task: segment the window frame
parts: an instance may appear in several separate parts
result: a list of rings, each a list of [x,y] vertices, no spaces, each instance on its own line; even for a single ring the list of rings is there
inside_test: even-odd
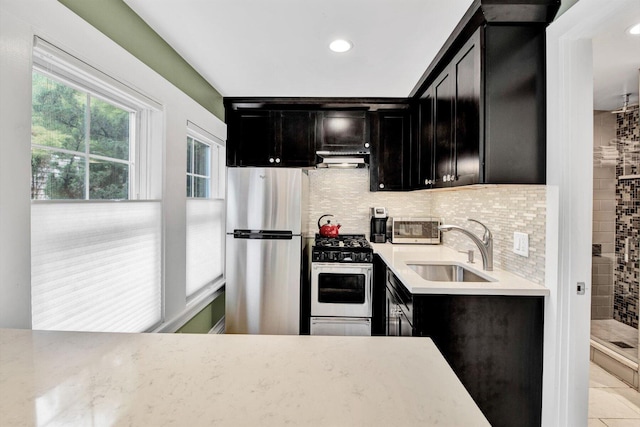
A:
[[[221,162],[222,150],[224,143],[218,138],[191,122],[187,120],[187,130],[186,134],[187,144],[187,153],[189,153],[189,138],[193,139],[195,148],[196,141],[209,147],[209,151],[208,161],[209,167],[209,172],[208,176],[193,173],[195,150],[191,149],[191,159],[189,159],[192,168],[192,172],[186,171],[187,178],[200,177],[208,178],[208,196],[204,197],[198,197],[191,195],[187,195],[187,199],[224,199],[224,181],[222,175],[224,172],[224,166]],[[192,180],[191,193],[193,194],[194,185]]]
[[[153,199],[149,166],[152,160],[148,158],[150,154],[150,141],[153,129],[158,127],[153,114],[163,110],[160,104],[126,85],[40,38],[35,35],[32,59],[32,73],[36,72],[59,83],[86,94],[88,98],[93,97],[123,110],[129,112],[129,160],[124,160],[90,153],[89,137],[85,136],[85,153],[31,143],[32,148],[80,156],[85,160],[85,186],[83,199],[32,199],[32,202],[86,201],[107,200],[144,200]],[[89,199],[89,162],[90,158],[128,165],[128,197],[124,199]],[[90,128],[90,119],[88,119],[87,136]],[[90,109],[89,102],[86,109]]]
[[[211,175],[212,163],[212,153],[213,147],[209,144],[189,135],[188,134],[187,139],[188,148],[187,149],[188,156],[187,179],[190,180],[190,185],[187,186],[187,198],[202,198],[207,199],[211,198],[212,186],[212,179]],[[206,174],[199,174],[195,172],[195,167],[196,163],[195,159],[196,155],[196,143],[206,147],[205,164]],[[195,183],[197,177],[205,180],[206,195],[204,196],[195,195]]]

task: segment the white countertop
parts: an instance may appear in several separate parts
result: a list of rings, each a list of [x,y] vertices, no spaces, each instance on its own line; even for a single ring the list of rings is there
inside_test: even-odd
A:
[[[482,266],[482,260],[476,250],[477,257],[474,264],[467,263],[467,255],[442,245],[408,245],[386,243],[382,244],[371,244],[375,251],[402,282],[409,291],[414,294],[447,294],[470,295],[503,295],[526,296],[549,296],[549,291],[546,287],[539,285],[519,276],[496,268],[492,271],[483,271]],[[442,282],[425,280],[409,267],[406,263],[422,263],[453,262],[459,264],[481,276],[491,278],[491,282]]]
[[[424,338],[153,334],[77,333],[0,329],[0,426],[66,425],[121,426],[282,426],[287,424],[310,426],[432,426],[490,426],[487,421],[430,339]]]

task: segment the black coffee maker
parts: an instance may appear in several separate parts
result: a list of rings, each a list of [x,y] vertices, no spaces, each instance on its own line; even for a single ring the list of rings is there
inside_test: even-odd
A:
[[[371,217],[370,240],[371,243],[386,243],[386,234],[388,214],[386,208],[382,207],[371,207]]]

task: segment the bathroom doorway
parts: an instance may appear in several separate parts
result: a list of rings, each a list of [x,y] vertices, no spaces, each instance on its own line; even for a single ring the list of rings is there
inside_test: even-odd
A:
[[[618,112],[594,111],[594,179],[591,322],[592,360],[608,365],[615,363],[610,358],[623,365],[613,373],[621,377],[620,370],[628,371],[624,379],[637,389],[638,343],[639,339],[638,324],[638,287],[640,251],[640,181],[638,105],[624,107],[624,100]]]

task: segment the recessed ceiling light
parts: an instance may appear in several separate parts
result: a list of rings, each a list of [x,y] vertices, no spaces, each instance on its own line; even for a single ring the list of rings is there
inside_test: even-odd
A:
[[[638,23],[628,28],[627,32],[632,35],[640,35],[640,23]]]
[[[340,53],[346,52],[350,50],[353,46],[353,44],[349,41],[342,39],[336,39],[330,43],[329,47],[332,51]]]

